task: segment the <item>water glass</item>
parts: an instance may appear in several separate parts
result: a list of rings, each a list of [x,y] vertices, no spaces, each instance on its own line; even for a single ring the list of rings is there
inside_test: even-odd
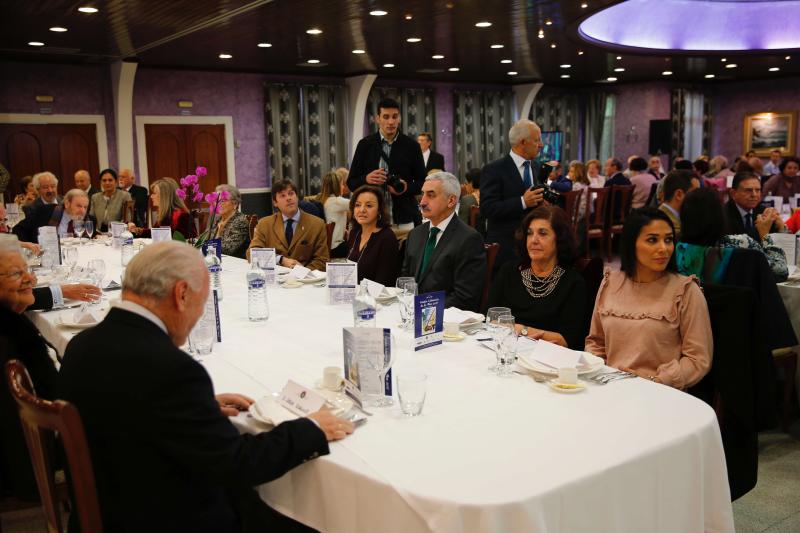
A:
[[[63,246],[62,249],[62,261],[65,265],[69,266],[71,271],[76,266],[78,258],[78,252],[77,248],[70,246]]]
[[[499,317],[497,322],[498,330],[497,345],[498,343],[497,362],[497,374],[502,377],[506,377],[511,375],[512,366],[516,359],[518,336],[515,329],[514,316],[506,314]]]
[[[413,305],[414,297],[417,293],[417,285],[414,277],[402,277],[397,279],[396,287],[402,290],[398,296],[401,319],[401,329],[409,329],[413,326],[414,312]]]
[[[92,284],[99,287],[102,290],[106,267],[105,262],[101,259],[89,260],[88,267],[89,274],[92,280]],[[97,305],[102,299],[102,292],[101,296],[92,302],[92,305]]]
[[[211,354],[216,338],[216,333],[215,326],[212,320],[208,320],[205,316],[200,318],[190,333],[190,345],[194,351],[200,356]]]
[[[493,307],[488,309],[486,316],[487,331],[493,339],[494,348],[497,360],[499,361],[498,327],[498,320],[501,315],[511,315],[511,310],[507,307]],[[489,367],[489,371],[496,372],[498,369],[498,365],[496,364]]]
[[[412,372],[410,373],[404,373],[397,376],[397,381],[398,395],[402,412],[406,417],[413,417],[421,414],[424,404],[426,396],[426,389],[427,377],[425,374]]]

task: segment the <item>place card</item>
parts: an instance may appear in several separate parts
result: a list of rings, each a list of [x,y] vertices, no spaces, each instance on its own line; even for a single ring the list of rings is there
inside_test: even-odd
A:
[[[210,246],[214,246],[216,250],[216,254],[220,261],[222,260],[222,238],[212,238],[214,239],[209,239],[203,243],[202,248],[202,252],[204,256],[208,254],[208,249]]]
[[[445,295],[445,291],[438,291],[414,296],[414,350],[417,351],[437,345],[442,344],[443,340],[443,334]]]
[[[356,294],[358,276],[357,271],[357,263],[353,262],[347,262],[345,263],[327,263],[326,269],[327,275],[328,296],[329,303],[333,305],[342,304],[352,304]]]
[[[770,236],[776,246],[782,249],[785,253],[787,264],[795,265],[797,264],[798,236],[791,233],[771,233]]]
[[[281,392],[278,401],[281,405],[296,415],[304,417],[321,409],[326,402],[325,398],[312,390],[305,387],[292,380],[288,380]]]
[[[780,213],[782,208],[783,202],[783,197],[779,196],[769,195],[764,197],[763,202],[766,205],[772,204],[771,207],[773,207]]]
[[[260,267],[265,272],[267,285],[274,286],[277,280],[276,273],[276,257],[275,248],[250,248],[250,261],[257,263]]]
[[[391,346],[391,330],[387,328],[348,327],[343,329],[343,346],[345,393],[361,407],[364,395],[375,395],[392,396],[392,375],[391,368],[393,361]],[[386,370],[385,375],[381,381],[381,373]]]
[[[153,243],[162,242],[167,242],[172,240],[172,232],[171,227],[168,226],[164,227],[157,227],[151,228],[151,238]],[[203,252],[205,256],[205,249]]]

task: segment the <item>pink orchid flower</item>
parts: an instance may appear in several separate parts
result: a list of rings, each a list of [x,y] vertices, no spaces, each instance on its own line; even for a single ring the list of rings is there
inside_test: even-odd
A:
[[[186,198],[186,192],[182,189],[178,189],[177,191],[176,189],[176,194],[181,200],[185,200]]]
[[[196,169],[196,175],[200,177],[207,175],[207,171],[206,167],[200,166],[199,165]]]

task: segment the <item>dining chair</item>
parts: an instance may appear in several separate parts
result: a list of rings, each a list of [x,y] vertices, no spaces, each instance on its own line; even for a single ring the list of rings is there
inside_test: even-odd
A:
[[[252,241],[254,236],[255,229],[258,223],[258,215],[252,214],[248,214],[244,216],[246,216],[248,221],[249,233],[250,240]]]
[[[591,188],[587,189],[588,198],[587,200],[586,227],[586,258],[591,257],[591,240],[600,240],[600,254],[602,254],[602,249],[605,242],[607,230],[606,223],[606,216],[609,192],[610,188],[603,187],[599,188]]]
[[[480,214],[480,205],[471,205],[470,208],[469,220],[469,224],[472,228],[477,230],[477,221]]]
[[[500,245],[497,243],[485,243],[484,247],[486,255],[487,267],[484,279],[484,283],[479,310],[484,311],[487,305],[489,292],[491,284],[493,270],[497,255],[498,254]]]
[[[326,224],[327,242],[328,250],[330,251],[331,250],[332,242],[332,238],[335,227],[335,223],[334,222],[330,222]]]
[[[564,199],[564,210],[567,216],[572,231],[575,232],[577,227],[579,208],[584,189],[579,189],[570,191],[561,194]]]
[[[621,235],[626,218],[631,211],[632,197],[634,186],[613,185],[611,188],[611,195],[609,221],[608,229],[606,235],[606,252],[607,260],[611,261],[613,239],[615,235]]]
[[[123,202],[122,217],[122,222],[128,223],[131,222],[135,222],[135,201],[133,200]]]

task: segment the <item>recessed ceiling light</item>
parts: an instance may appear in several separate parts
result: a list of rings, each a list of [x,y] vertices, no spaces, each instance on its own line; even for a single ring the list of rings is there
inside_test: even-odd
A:
[[[458,72],[460,69],[457,67],[450,67],[448,70],[448,71],[453,72]]]
[[[432,59],[440,60],[445,58],[445,56],[440,54],[437,54],[432,56]]]
[[[619,67],[614,69],[615,72],[624,72],[625,70],[625,68]]]
[[[267,48],[272,47],[272,44],[270,43],[266,43],[267,42],[263,43],[258,43],[258,45],[257,46],[261,48]]]
[[[707,79],[711,79],[715,78],[715,75],[713,74],[706,74],[705,77]]]
[[[499,62],[503,64],[507,64],[512,63],[512,60],[510,59],[503,59]]]
[[[549,26],[553,24],[554,23],[550,20],[546,20],[548,21],[545,21],[545,25]]]
[[[514,76],[518,74],[518,72],[516,71],[510,71],[506,73],[509,74],[507,75]]]
[[[580,50],[578,51],[578,55],[584,55],[584,51]]]
[[[351,53],[356,54],[365,54],[365,50],[361,49],[355,49],[351,51],[353,52]]]
[[[541,32],[538,34],[538,38],[543,39],[544,39],[544,34],[545,33]]]
[[[222,53],[217,56],[221,59],[231,59],[233,56],[230,54],[226,53]]]
[[[487,21],[480,21],[475,24],[476,27],[483,28],[491,27],[492,25],[492,23]]]
[[[98,9],[94,7],[89,6],[79,7],[78,10],[80,12],[90,14],[97,13]]]
[[[495,49],[500,49],[504,48],[504,45],[502,44],[494,44],[490,46],[490,48]]]
[[[320,63],[320,60],[316,59],[308,59],[307,62],[309,64],[316,64]]]
[[[563,79],[569,79],[570,77],[570,75],[568,74],[562,74],[561,77]]]
[[[722,62],[726,62],[727,60],[728,59],[724,57],[719,60]]]
[[[50,27],[49,30],[53,32],[64,32],[68,31],[66,28],[62,27],[54,26],[56,27]]]
[[[609,77],[608,76],[607,81],[612,82],[618,81],[616,77]]]
[[[370,15],[375,16],[384,16],[388,14],[388,12],[383,10],[377,9],[369,12]]]
[[[31,41],[27,43],[28,45],[37,47],[44,46],[44,44],[43,42],[35,41]]]
[[[551,48],[555,48],[557,47],[556,43],[552,43],[550,46]]]
[[[382,65],[384,66],[382,67],[387,68],[391,68],[395,67],[395,64],[391,63],[386,63]]]
[[[616,60],[621,60],[622,58],[622,56],[616,56]]]
[[[410,14],[406,14],[405,17],[406,20],[412,20],[413,16]]]
[[[669,76],[673,74],[672,71],[667,71],[669,70],[662,72],[662,75],[667,76]]]
[[[768,69],[770,70],[768,71],[772,72],[776,72],[780,70],[780,68],[778,67],[772,67]]]
[[[411,37],[406,39],[406,41],[410,43],[417,43],[421,42],[422,39],[418,37]]]
[[[323,33],[321,29],[317,28],[311,28],[307,30],[306,29],[306,33],[312,35],[318,35],[322,33]]]
[[[787,56],[789,55],[785,56],[785,60],[787,60],[787,61],[791,59],[791,56]]]
[[[736,68],[738,65],[734,63],[729,63],[725,65],[725,68],[732,69],[732,68]]]
[[[560,68],[565,69],[571,68],[571,65],[569,64],[562,64],[561,63]]]
[[[587,8],[588,6],[588,4],[584,2],[585,3],[581,3],[580,7],[583,9]]]

